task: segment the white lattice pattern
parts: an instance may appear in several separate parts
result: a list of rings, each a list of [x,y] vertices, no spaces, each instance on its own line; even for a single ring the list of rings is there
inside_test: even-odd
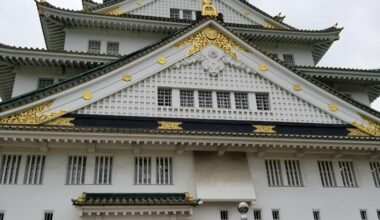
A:
[[[200,0],[156,0],[144,5],[128,13],[131,14],[142,15],[164,17],[170,17],[170,8],[183,9],[191,10],[196,11],[201,11],[202,1]],[[224,14],[224,19],[226,23],[251,24],[255,24],[255,22],[241,13],[230,7],[221,1],[219,0],[214,0],[213,3],[216,7],[220,13]]]
[[[162,117],[181,118],[215,119],[236,120],[271,121],[284,122],[319,123],[343,124],[343,122],[301,99],[283,89],[243,66],[245,68],[240,68],[234,63],[226,63],[226,66],[222,72],[215,77],[205,72],[200,61],[195,61],[194,56],[186,60],[192,59],[194,62],[183,61],[134,85],[104,99],[90,105],[78,111],[79,114],[114,115],[131,116]],[[157,106],[157,90],[159,87],[168,88],[180,88],[201,90],[248,92],[252,93],[259,92],[269,92],[271,111],[227,109],[197,108],[185,107]]]

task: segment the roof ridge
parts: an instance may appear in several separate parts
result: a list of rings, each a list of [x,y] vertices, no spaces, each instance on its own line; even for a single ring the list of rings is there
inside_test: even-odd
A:
[[[366,69],[356,68],[338,67],[320,66],[313,66],[297,65],[296,68],[303,68],[319,70],[332,70],[345,71],[349,71],[366,72],[373,72],[380,73],[380,69]]]

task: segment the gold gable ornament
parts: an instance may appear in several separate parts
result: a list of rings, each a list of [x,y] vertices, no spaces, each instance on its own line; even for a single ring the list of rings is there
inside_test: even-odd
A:
[[[202,0],[202,16],[206,16],[217,17],[218,15],[218,13],[216,7],[212,4],[212,0]]]
[[[259,125],[258,125],[254,125],[253,124],[254,130],[255,128],[254,133],[270,133],[275,134],[276,132],[275,130],[276,126]]]
[[[162,121],[158,121],[159,126],[158,129],[163,130],[182,130],[184,129],[180,126],[182,126],[182,122],[174,122]]]
[[[365,116],[361,115],[362,119],[368,123],[366,124],[361,123],[359,122],[352,122],[352,125],[356,127],[362,131],[368,134],[379,137],[380,135],[380,123],[374,121]]]

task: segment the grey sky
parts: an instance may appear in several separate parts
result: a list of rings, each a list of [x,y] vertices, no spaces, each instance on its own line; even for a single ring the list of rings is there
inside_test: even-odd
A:
[[[380,0],[374,0],[357,1],[349,0],[254,0],[250,0],[254,5],[272,15],[275,15],[281,12],[287,16],[285,22],[297,28],[306,29],[323,29],[333,26],[337,21],[340,27],[345,27],[340,40],[336,42],[320,63],[319,66],[331,66],[355,68],[380,68],[380,29],[377,24],[380,19],[378,11],[380,7]],[[36,6],[34,0],[14,0],[4,2],[0,10],[0,26],[2,30],[0,36],[0,43],[18,46],[44,48],[45,46]],[[81,9],[81,0],[48,0],[48,2],[56,6],[72,9]],[[380,111],[380,99],[372,106]]]

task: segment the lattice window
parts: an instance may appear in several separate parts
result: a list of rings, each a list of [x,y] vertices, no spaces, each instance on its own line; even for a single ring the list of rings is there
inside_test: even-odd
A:
[[[66,180],[66,184],[73,185],[78,185],[85,184],[85,177],[86,169],[87,157],[85,156],[69,156],[68,162],[67,175]]]
[[[180,106],[183,107],[194,107],[194,91],[190,90],[180,90]]]
[[[112,182],[112,175],[113,157],[111,156],[96,156],[95,159],[95,179],[94,183],[97,184],[111,184]]]
[[[100,54],[101,50],[101,41],[94,40],[90,40],[88,44],[88,53]]]
[[[119,43],[117,42],[107,42],[107,54],[114,55],[118,55],[119,53]]]
[[[42,155],[28,155],[27,157],[25,171],[24,180],[24,184],[36,185],[41,184],[42,184],[44,172],[45,163],[45,159],[46,157]]]
[[[285,54],[283,55],[284,61],[285,63],[291,65],[295,65],[294,55],[292,54]]]
[[[262,214],[260,209],[254,209],[253,212],[254,220],[262,220]]]
[[[17,184],[21,160],[21,155],[3,155],[2,158],[0,169],[0,184]]]
[[[0,220],[4,220],[5,217],[5,213],[4,212],[0,212]]]
[[[301,171],[300,162],[296,160],[285,160],[284,162],[287,178],[288,186],[303,186],[302,174]]]
[[[151,184],[151,157],[138,157],[136,158],[135,159],[135,184],[142,185],[146,185]]]
[[[230,93],[228,92],[218,92],[216,93],[217,95],[217,104],[218,108],[229,109],[231,108],[231,106]]]
[[[334,167],[332,161],[318,161],[318,165],[322,183],[323,187],[336,187],[337,185],[336,179],[335,176]]]
[[[212,108],[213,106],[213,101],[212,92],[210,91],[199,91],[198,94],[199,103],[199,107],[204,108]]]
[[[171,89],[167,89],[159,88],[158,91],[158,106],[172,106],[172,91]]]
[[[375,185],[378,188],[380,188],[380,162],[370,162],[370,166],[371,170]]]
[[[249,109],[248,93],[234,93],[235,101],[236,110],[237,109]]]
[[[172,158],[166,157],[157,157],[156,160],[156,184],[163,185],[168,185],[173,184],[172,178],[173,172],[172,162]]]
[[[340,161],[338,163],[341,174],[342,179],[344,188],[345,187],[358,187],[354,169],[353,163],[349,161]]]
[[[53,212],[48,211],[50,212],[45,212],[44,215],[44,220],[53,220]]]
[[[368,220],[368,217],[367,210],[360,210],[360,212],[361,220]]]
[[[320,213],[320,211],[318,210],[313,210],[313,219],[316,220],[321,220]]]
[[[39,78],[38,83],[38,89],[40,89],[48,87],[54,84],[54,79],[52,78]]]
[[[256,98],[257,110],[268,111],[270,110],[270,106],[269,93],[257,93],[255,94]]]
[[[221,215],[220,219],[223,220],[229,220],[229,214],[227,210],[221,210],[220,213],[220,217]]]
[[[272,214],[273,220],[280,220],[280,210],[275,209],[277,210],[272,210]]]
[[[193,11],[191,10],[183,10],[183,19],[186,20],[193,20]]]
[[[268,185],[271,186],[284,186],[282,175],[282,171],[281,164],[280,160],[265,160],[266,169],[267,175]]]
[[[171,8],[170,11],[170,18],[176,19],[180,19],[180,10],[179,9],[175,9]]]

